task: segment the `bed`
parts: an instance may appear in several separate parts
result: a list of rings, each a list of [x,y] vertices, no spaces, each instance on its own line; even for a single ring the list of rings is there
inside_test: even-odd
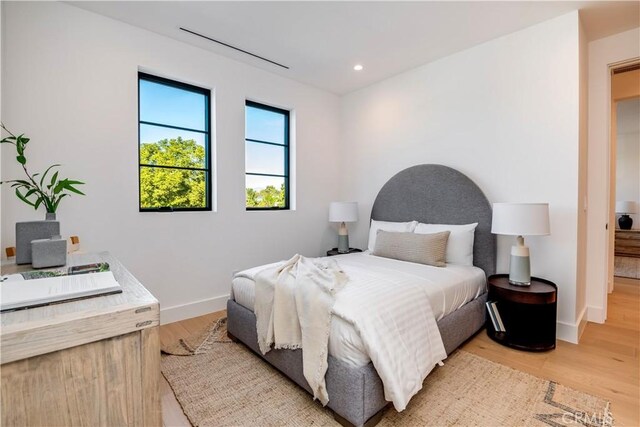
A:
[[[457,291],[452,298],[447,298],[433,310],[447,355],[483,327],[485,316],[484,304],[486,300],[483,279],[495,272],[495,260],[496,254],[495,237],[490,233],[491,219],[491,206],[482,192],[469,178],[454,169],[440,165],[418,165],[399,172],[382,187],[373,205],[371,220],[397,222],[414,221],[436,224],[468,224],[477,221],[473,249],[473,266],[464,275],[463,291]],[[383,384],[372,364],[358,347],[357,339],[347,326],[333,321],[329,346],[329,366],[325,378],[330,399],[327,406],[332,409],[337,420],[344,425],[376,425],[389,402],[384,399]],[[264,355],[260,353],[257,342],[256,318],[252,310],[251,291],[251,280],[234,280],[231,299],[227,302],[228,318],[228,331],[231,338],[243,343],[303,388],[311,391],[302,373],[302,350],[273,350]],[[365,263],[376,257],[365,254],[340,255],[340,263]],[[351,345],[341,349],[335,343],[338,336],[341,341],[347,340]],[[373,262],[388,263],[395,260],[378,259]],[[455,281],[456,273],[448,265],[447,270],[451,271]]]

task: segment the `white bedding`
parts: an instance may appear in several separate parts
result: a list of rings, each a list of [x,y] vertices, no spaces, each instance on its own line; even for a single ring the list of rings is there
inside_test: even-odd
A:
[[[328,343],[336,297],[348,282],[355,288],[358,282],[350,280],[335,260],[330,258],[307,258],[297,254],[283,264],[262,270],[254,276],[255,284],[255,303],[256,329],[259,348],[264,355],[273,349],[303,349],[303,374],[314,396],[326,405],[329,400],[325,377],[328,366]],[[364,342],[368,337],[359,329]],[[367,319],[367,323],[375,323]]]
[[[428,295],[435,318],[439,320],[485,292],[486,286],[486,279],[484,271],[477,267],[447,264],[447,267],[441,268],[378,257],[365,253],[341,255],[335,258],[341,266],[346,266],[350,265],[369,268],[373,270],[381,269],[384,271],[395,270],[418,277],[428,289]],[[358,334],[351,324],[339,317],[334,315],[332,319],[331,332],[329,342],[329,354],[355,367],[361,367],[369,363],[370,359]],[[269,266],[259,266],[243,272],[232,280],[232,298],[239,304],[253,311],[255,302],[255,282],[248,278]]]

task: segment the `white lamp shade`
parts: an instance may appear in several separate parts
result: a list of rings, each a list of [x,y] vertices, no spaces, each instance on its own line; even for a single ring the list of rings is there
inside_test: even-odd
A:
[[[356,222],[358,219],[358,209],[357,202],[331,202],[329,212],[329,222]]]
[[[615,212],[619,214],[632,214],[637,212],[637,206],[636,202],[632,201],[617,201],[615,207]]]
[[[549,211],[547,203],[493,203],[492,233],[496,234],[521,236],[534,235],[550,235]]]

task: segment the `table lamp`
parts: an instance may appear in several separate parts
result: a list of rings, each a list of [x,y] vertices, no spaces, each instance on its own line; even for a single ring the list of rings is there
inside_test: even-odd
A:
[[[341,223],[338,230],[338,253],[349,253],[349,245],[348,232],[346,224],[348,222],[356,222],[358,219],[358,211],[357,202],[331,202],[329,212],[329,222],[339,222]]]
[[[637,207],[635,201],[618,201],[615,205],[615,212],[621,215],[618,221],[619,228],[623,230],[631,230],[633,223],[633,219],[628,215],[631,214],[637,213]]]
[[[550,235],[548,203],[493,203],[492,234],[517,235],[517,244],[511,247],[511,251],[509,275],[509,283],[520,286],[529,286],[531,282],[531,275],[529,249],[524,243],[524,236],[543,235]]]

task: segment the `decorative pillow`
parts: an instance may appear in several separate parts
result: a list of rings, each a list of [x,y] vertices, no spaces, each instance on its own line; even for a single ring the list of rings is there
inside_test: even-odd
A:
[[[446,262],[453,264],[473,266],[473,250],[475,229],[479,223],[475,223],[463,225],[435,224],[429,224],[419,223],[415,229],[415,233],[428,234],[445,231],[451,231],[448,242],[446,253]]]
[[[419,234],[407,232],[390,232],[379,230],[377,236],[375,247],[373,255],[405,261],[441,267],[446,267],[445,259],[447,244],[450,232],[446,231],[430,234]]]
[[[390,231],[399,232],[413,232],[416,227],[418,223],[417,221],[403,222],[392,222],[371,220],[371,224],[370,229],[368,247],[369,251],[373,252],[374,251],[377,234],[378,230]]]

